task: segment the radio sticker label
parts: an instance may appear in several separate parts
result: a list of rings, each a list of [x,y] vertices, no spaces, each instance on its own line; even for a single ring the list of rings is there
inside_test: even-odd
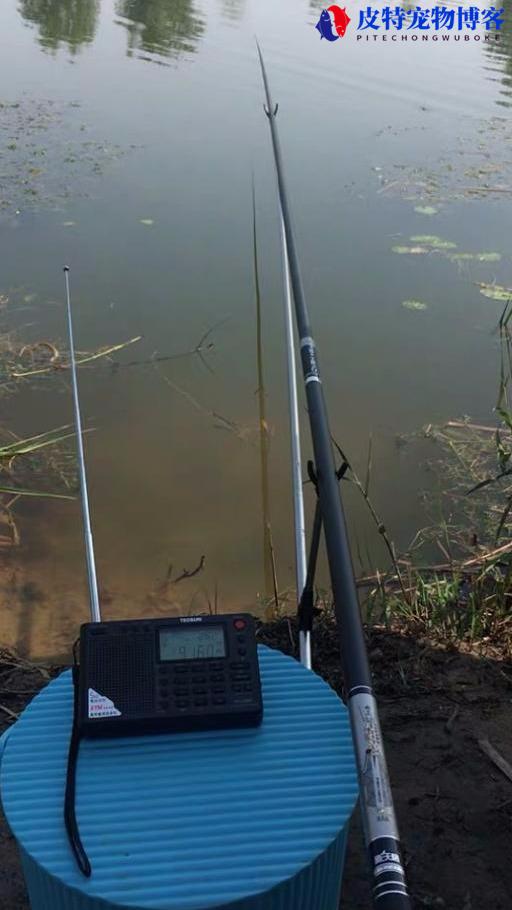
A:
[[[107,697],[99,693],[90,687],[88,690],[88,718],[111,717],[121,716],[121,712],[115,706],[113,701]]]

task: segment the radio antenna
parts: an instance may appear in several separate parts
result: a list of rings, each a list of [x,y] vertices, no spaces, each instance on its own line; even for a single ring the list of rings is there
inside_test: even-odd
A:
[[[68,333],[70,352],[70,360],[74,417],[75,422],[77,454],[81,496],[82,511],[89,594],[91,618],[92,622],[100,622],[101,620],[94,550],[89,507],[88,493],[83,441],[83,434],[80,410],[73,330],[69,275],[70,270],[68,266],[64,266],[67,308]]]

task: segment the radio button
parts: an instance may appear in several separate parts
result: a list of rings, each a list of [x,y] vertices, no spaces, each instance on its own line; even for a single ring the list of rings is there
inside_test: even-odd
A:
[[[238,654],[241,656],[245,657],[247,653],[247,652],[246,648],[240,647],[238,650]]]

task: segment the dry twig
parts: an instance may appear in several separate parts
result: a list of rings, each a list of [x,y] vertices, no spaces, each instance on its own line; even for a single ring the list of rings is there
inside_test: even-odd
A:
[[[512,782],[512,767],[509,763],[492,745],[487,738],[482,738],[477,741],[480,748],[509,780]]]

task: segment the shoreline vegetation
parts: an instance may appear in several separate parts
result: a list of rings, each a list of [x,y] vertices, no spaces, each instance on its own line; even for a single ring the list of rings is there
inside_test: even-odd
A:
[[[398,439],[397,444],[413,445],[418,438],[429,441],[434,455],[427,464],[438,488],[423,495],[428,524],[417,531],[409,546],[399,553],[383,517],[378,514],[370,492],[373,475],[373,442],[370,436],[364,475],[362,479],[336,440],[332,439],[341,464],[348,465],[341,483],[355,486],[387,551],[388,567],[376,567],[356,578],[364,614],[370,626],[378,623],[466,646],[492,642],[509,655],[512,639],[512,410],[509,401],[512,376],[512,304],[507,299],[498,326],[500,351],[498,392],[494,425],[473,422],[469,417],[448,420],[444,425],[424,427],[414,438]],[[15,508],[24,497],[74,499],[78,489],[73,445],[74,426],[66,425],[21,439],[8,427],[0,425],[0,550],[14,561],[21,545],[21,534]],[[8,296],[0,296],[0,396],[6,398],[40,382],[65,380],[69,369],[69,352],[51,340],[43,339],[28,343],[7,325]],[[263,553],[267,595],[260,598],[259,607],[267,621],[276,621],[296,604],[296,590],[280,590],[277,579],[279,558],[273,543],[268,488],[268,425],[264,408],[265,396],[255,235],[256,318],[259,416],[258,425],[262,474]],[[198,344],[187,351],[120,362],[113,356],[143,339],[139,336],[89,352],[77,352],[77,365],[85,370],[105,363],[111,371],[150,363],[166,381],[159,368],[162,361],[197,356],[208,366],[205,358],[215,346],[211,336],[217,325],[205,332]],[[232,422],[200,404],[173,381],[170,387],[210,418],[231,426]],[[317,591],[317,607],[327,609],[330,604],[330,593]],[[365,564],[355,543],[360,567]],[[208,607],[218,609],[216,599]]]

